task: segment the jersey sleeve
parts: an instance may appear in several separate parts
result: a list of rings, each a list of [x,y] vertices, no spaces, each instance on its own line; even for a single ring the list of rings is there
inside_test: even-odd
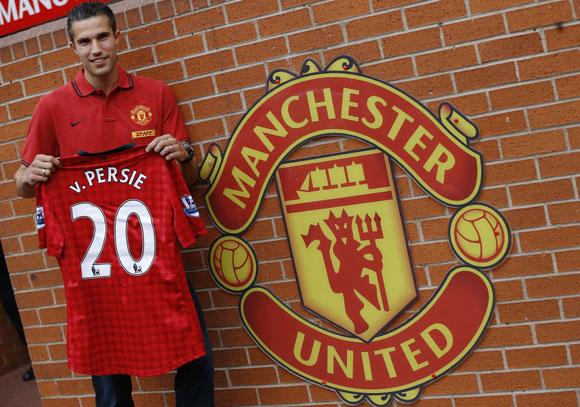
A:
[[[61,254],[64,247],[64,236],[57,220],[47,199],[42,199],[47,197],[46,184],[42,183],[36,187],[36,224],[39,241],[39,248],[46,248],[49,256],[60,257]]]
[[[23,151],[21,156],[22,158],[21,163],[28,167],[37,154],[43,154],[55,156],[59,156],[59,150],[54,123],[47,97],[42,97],[39,101],[33,113],[31,121],[29,125],[26,139]]]
[[[176,99],[170,88],[166,85],[162,83],[163,111],[163,134],[172,134],[177,140],[184,141],[189,141],[189,136],[180,111],[177,105]]]
[[[173,210],[173,227],[176,235],[182,247],[186,248],[193,245],[197,237],[207,233],[204,222],[201,218],[198,209],[185,183],[180,170],[175,162],[171,161],[168,165],[170,170],[170,175],[173,182],[169,184],[172,185],[171,197]]]

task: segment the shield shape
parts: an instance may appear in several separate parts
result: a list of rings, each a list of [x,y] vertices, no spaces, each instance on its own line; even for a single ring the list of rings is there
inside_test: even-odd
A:
[[[296,272],[302,303],[306,308],[363,340],[369,341],[413,300],[417,294],[388,156],[376,149],[368,150],[290,162],[281,165],[276,173],[277,183]]]

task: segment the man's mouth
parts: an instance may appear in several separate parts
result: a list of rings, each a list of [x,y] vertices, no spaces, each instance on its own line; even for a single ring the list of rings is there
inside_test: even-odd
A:
[[[96,58],[91,60],[91,62],[97,65],[101,65],[101,64],[105,63],[106,59],[106,57],[102,57],[100,58]]]

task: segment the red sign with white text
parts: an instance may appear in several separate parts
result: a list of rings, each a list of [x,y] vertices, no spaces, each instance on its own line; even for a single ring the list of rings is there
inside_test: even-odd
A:
[[[0,0],[0,37],[35,26],[66,16],[70,10],[80,3],[85,2],[85,0]],[[103,0],[98,0],[104,3],[109,1]]]

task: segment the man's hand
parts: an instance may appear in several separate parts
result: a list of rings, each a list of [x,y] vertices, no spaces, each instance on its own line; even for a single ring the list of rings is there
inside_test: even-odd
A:
[[[179,163],[187,159],[189,155],[182,143],[169,134],[164,134],[164,135],[157,137],[149,143],[150,144],[146,147],[146,151],[149,152],[153,151],[160,154],[162,156],[167,160],[176,159]]]
[[[58,158],[52,156],[41,154],[37,154],[32,163],[26,168],[25,175],[25,182],[32,186],[36,185],[38,183],[47,181],[61,164]]]
[[[190,190],[194,187],[197,181],[197,162],[194,155],[190,162],[184,163],[190,156],[189,152],[185,148],[182,143],[169,134],[165,134],[152,140],[146,148],[147,152],[153,151],[158,153],[163,156],[166,160],[176,159],[181,164],[180,167],[185,180]]]
[[[20,197],[29,198],[33,197],[35,195],[34,186],[39,183],[48,181],[51,176],[61,165],[59,159],[53,156],[38,154],[28,167],[21,165],[17,171],[15,177],[17,192]]]

